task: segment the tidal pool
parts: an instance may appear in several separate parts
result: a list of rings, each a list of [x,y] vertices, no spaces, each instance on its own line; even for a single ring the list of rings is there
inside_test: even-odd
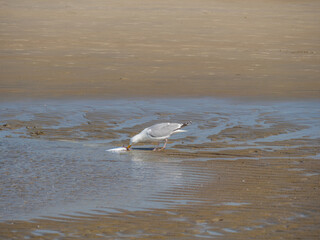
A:
[[[190,229],[184,233],[189,237],[217,237],[231,234],[235,236],[260,229],[261,223],[263,228],[278,226],[289,222],[297,224],[302,219],[312,219],[308,226],[315,230],[317,225],[311,221],[319,218],[319,212],[312,213],[314,209],[319,209],[319,195],[306,193],[313,188],[314,193],[319,193],[319,180],[320,110],[318,101],[283,102],[269,101],[243,101],[208,98],[191,99],[132,99],[110,100],[49,100],[0,103],[0,183],[0,218],[6,231],[0,229],[0,236],[14,236],[16,229],[7,223],[19,220],[29,224],[37,219],[40,226],[47,219],[62,218],[66,221],[81,218],[87,221],[105,217],[110,221],[137,214],[140,220],[158,216],[169,221],[179,222],[176,229],[166,228],[175,231],[181,231],[180,227]],[[169,139],[168,148],[162,152],[152,152],[153,143],[134,146],[132,151],[120,153],[106,152],[107,149],[128,144],[129,138],[144,128],[155,123],[167,121],[193,121],[192,125],[186,127],[187,132],[174,135]],[[83,236],[80,230],[75,234],[55,224],[40,229],[25,226],[21,236],[34,237],[49,234],[61,236]],[[127,236],[113,228],[108,233],[96,232],[102,236]],[[128,236],[148,236],[148,232],[132,231]],[[282,201],[284,208],[275,212],[273,207]],[[142,228],[149,225],[144,222],[136,224]],[[119,225],[128,228],[124,219]],[[237,216],[225,221],[231,215]],[[248,219],[241,222],[241,216]],[[302,183],[306,190],[301,190]],[[309,205],[305,207],[306,199]]]

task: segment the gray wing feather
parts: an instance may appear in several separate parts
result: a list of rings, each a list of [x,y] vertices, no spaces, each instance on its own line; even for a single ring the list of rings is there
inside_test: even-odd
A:
[[[169,136],[177,130],[180,129],[183,124],[177,123],[158,123],[160,124],[156,124],[150,127],[149,128],[148,134],[153,137],[158,138]]]

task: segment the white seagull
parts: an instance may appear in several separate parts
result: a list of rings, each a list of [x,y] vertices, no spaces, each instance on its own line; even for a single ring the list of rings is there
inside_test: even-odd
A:
[[[146,128],[143,130],[138,134],[134,136],[130,139],[130,143],[126,149],[129,150],[132,145],[137,143],[139,142],[154,141],[159,142],[163,140],[165,142],[163,147],[158,150],[162,150],[165,149],[168,139],[172,134],[182,132],[186,132],[186,130],[184,130],[180,129],[191,124],[193,122],[189,121],[189,122],[183,123],[162,123],[156,124]],[[158,149],[156,148],[155,147],[154,151]]]

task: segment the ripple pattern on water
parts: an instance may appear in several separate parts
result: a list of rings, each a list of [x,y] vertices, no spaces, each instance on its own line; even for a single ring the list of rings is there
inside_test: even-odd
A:
[[[52,216],[61,214],[102,210],[122,209],[133,210],[160,208],[193,203],[198,204],[209,200],[194,196],[193,192],[202,188],[211,180],[218,176],[220,172],[211,170],[198,162],[211,160],[272,159],[295,159],[299,162],[305,156],[319,158],[320,109],[314,107],[318,102],[259,102],[253,103],[207,98],[195,99],[140,100],[66,101],[24,102],[1,103],[0,108],[0,131],[1,139],[0,146],[1,216],[2,220],[48,215]],[[145,127],[158,122],[190,120],[194,123],[186,128],[189,132],[171,136],[167,151],[158,153],[150,151],[152,145],[137,145],[132,151],[121,154],[107,153],[106,149],[127,144],[130,137]],[[318,172],[300,171],[306,177],[318,176]],[[231,199],[223,203],[211,204],[251,204],[246,202],[236,202]]]

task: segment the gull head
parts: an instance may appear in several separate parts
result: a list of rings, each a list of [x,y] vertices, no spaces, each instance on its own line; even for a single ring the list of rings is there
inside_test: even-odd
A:
[[[141,133],[139,134],[138,134],[134,136],[130,139],[130,145],[135,144],[142,141],[142,137]]]
[[[143,137],[141,133],[138,134],[134,136],[130,139],[130,144],[126,147],[128,151],[130,149],[132,145],[137,143],[143,141]]]

